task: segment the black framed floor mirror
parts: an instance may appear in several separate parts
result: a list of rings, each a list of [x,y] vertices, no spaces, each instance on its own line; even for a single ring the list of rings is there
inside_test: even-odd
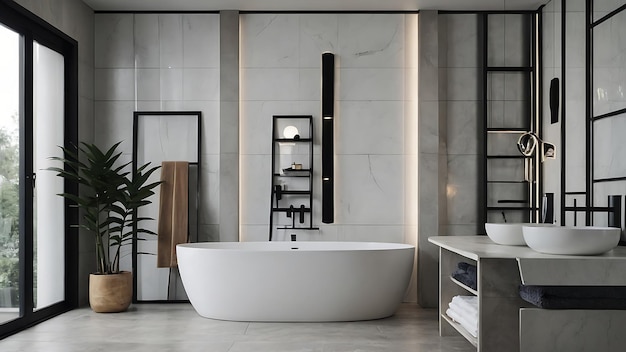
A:
[[[152,174],[148,182],[162,181],[160,186],[155,189],[155,193],[148,200],[152,202],[135,212],[135,216],[151,218],[155,220],[142,221],[142,227],[157,234],[138,233],[133,239],[132,252],[132,266],[134,275],[133,302],[183,302],[188,301],[178,270],[175,247],[177,243],[197,242],[201,178],[201,123],[202,115],[200,111],[136,111],[133,118],[133,145],[132,166],[134,175],[138,167],[147,163],[161,168]]]

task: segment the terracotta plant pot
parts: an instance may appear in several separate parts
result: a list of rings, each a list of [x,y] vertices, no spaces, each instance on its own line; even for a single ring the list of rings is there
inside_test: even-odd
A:
[[[133,277],[131,272],[124,271],[117,274],[90,274],[89,285],[89,299],[90,305],[93,311],[99,313],[109,313],[126,311],[131,303],[133,290]]]

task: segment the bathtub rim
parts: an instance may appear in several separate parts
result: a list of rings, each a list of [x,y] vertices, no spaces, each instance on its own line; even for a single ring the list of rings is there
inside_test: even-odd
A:
[[[220,251],[281,252],[285,251],[318,252],[323,252],[327,251],[331,252],[370,251],[385,251],[415,249],[415,245],[391,242],[372,242],[350,241],[242,241],[238,242],[232,241],[226,242],[199,242],[179,244],[176,247],[188,249]]]

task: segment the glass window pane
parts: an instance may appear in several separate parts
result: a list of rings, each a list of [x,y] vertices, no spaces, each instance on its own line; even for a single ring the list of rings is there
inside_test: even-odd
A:
[[[624,0],[593,0],[594,21],[596,21],[607,15],[609,13],[617,9],[624,4]]]
[[[33,43],[34,87],[34,120],[34,142],[33,169],[36,173],[36,181],[34,205],[35,263],[35,280],[34,285],[35,307],[39,309],[64,300],[65,246],[64,199],[56,194],[62,193],[64,189],[63,179],[56,176],[55,172],[43,171],[49,166],[62,166],[50,160],[50,156],[62,156],[59,146],[64,145],[64,59],[62,55],[38,43]]]
[[[624,30],[626,27],[626,11],[622,11],[594,28],[593,33],[593,114],[596,116],[626,108],[626,35]]]
[[[19,94],[20,90],[19,67],[20,53],[19,55],[20,35],[5,27],[0,24],[0,47],[2,51],[0,58],[0,109],[0,324],[19,317],[19,203]]]

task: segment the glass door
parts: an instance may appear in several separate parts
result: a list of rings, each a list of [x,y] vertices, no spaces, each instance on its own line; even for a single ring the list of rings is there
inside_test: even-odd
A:
[[[64,193],[64,183],[62,178],[56,176],[56,173],[44,170],[50,166],[63,167],[49,160],[51,156],[63,157],[59,146],[64,145],[64,57],[57,52],[34,41],[33,46],[33,172],[34,176],[33,199],[33,234],[34,238],[33,259],[34,280],[33,285],[34,309],[46,307],[64,300],[65,244],[64,199],[56,194]]]
[[[19,260],[20,236],[19,226],[20,224],[19,207],[20,202],[19,157],[20,125],[20,76],[20,35],[5,26],[0,25],[0,47],[3,53],[0,57],[0,108],[0,324],[20,317],[19,307],[20,291],[20,264]]]
[[[59,164],[53,165],[49,157],[62,156],[60,146],[77,145],[77,43],[45,22],[13,3],[0,1],[0,126],[0,339],[49,318],[74,308],[77,301],[77,255],[78,233],[70,224],[78,224],[78,212],[59,193],[77,193],[77,185],[66,182],[47,169],[51,166],[63,167]]]

